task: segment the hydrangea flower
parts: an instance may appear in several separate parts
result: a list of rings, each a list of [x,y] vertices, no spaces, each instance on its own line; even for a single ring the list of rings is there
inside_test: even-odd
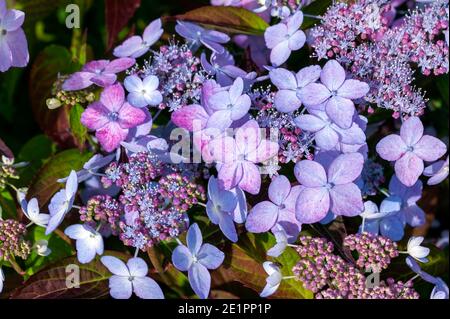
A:
[[[27,203],[25,199],[24,198],[21,202],[21,207],[24,214],[31,222],[37,225],[42,227],[46,227],[48,223],[50,218],[50,214],[41,214],[40,211],[38,202],[36,198],[33,198]]]
[[[326,151],[338,148],[340,143],[347,145],[363,145],[366,141],[366,136],[364,132],[357,123],[353,122],[349,129],[342,129],[331,120],[325,112],[317,110],[311,110],[309,114],[304,114],[297,117],[294,120],[295,125],[305,131],[313,133],[316,144],[320,149]]]
[[[434,285],[433,289],[430,296],[430,299],[449,299],[449,289],[446,283],[439,277],[435,277],[427,273],[421,269],[419,265],[412,257],[408,256],[406,259],[406,263],[410,269],[418,275],[425,281]]]
[[[272,262],[267,261],[263,263],[263,267],[268,276],[266,279],[266,285],[260,295],[263,298],[269,297],[269,296],[274,294],[279,287],[283,278],[280,269],[278,265]]]
[[[63,83],[62,88],[65,91],[75,91],[84,89],[94,84],[105,88],[115,83],[117,79],[117,74],[126,70],[135,64],[135,59],[129,58],[120,58],[112,61],[106,60],[101,60],[88,62],[83,66],[82,71],[73,74]]]
[[[417,200],[418,202],[422,195],[423,183],[419,180],[411,187],[407,187],[394,175],[391,179],[389,185],[389,191],[392,197],[394,197],[400,201],[401,205],[401,209],[399,215],[403,223],[407,223],[413,227],[417,227],[423,225],[425,222],[425,214],[423,210],[417,205]]]
[[[12,9],[8,10],[6,6],[6,0],[0,0],[0,72],[4,72],[8,70],[12,67],[24,67],[28,64],[29,60],[28,43],[24,32],[21,27],[24,23],[25,15],[22,11]]]
[[[209,180],[208,185],[208,200],[206,210],[208,216],[212,223],[218,225],[226,237],[233,242],[237,242],[238,239],[233,219],[232,214],[236,208],[237,204],[237,200],[235,196],[232,192],[220,189],[216,179],[213,175]]]
[[[429,259],[425,258],[430,254],[430,249],[426,247],[421,246],[422,242],[424,241],[424,237],[420,236],[416,237],[412,237],[408,240],[407,247],[407,252],[410,256],[419,261],[423,263],[427,263]]]
[[[223,262],[224,258],[224,254],[215,247],[209,244],[203,244],[202,234],[197,224],[192,224],[187,233],[187,246],[183,245],[179,245],[173,252],[172,257],[172,262],[177,269],[181,271],[188,271],[188,278],[192,288],[197,295],[202,299],[206,299],[209,294],[211,282],[211,277],[208,269],[217,269]]]
[[[288,70],[281,68],[271,70],[269,74],[271,82],[280,90],[276,94],[274,100],[274,105],[278,111],[288,113],[297,110],[302,104],[298,94],[301,89],[307,85],[316,81],[320,78],[321,68],[317,65],[313,65],[304,68],[295,74]]]
[[[415,184],[424,170],[424,161],[430,162],[438,159],[446,153],[446,145],[437,138],[427,135],[423,135],[424,131],[423,125],[419,118],[415,117],[411,117],[402,124],[400,131],[400,135],[392,134],[382,139],[376,146],[377,153],[385,160],[395,162],[395,173],[399,180],[406,186],[411,186]]]
[[[39,256],[46,257],[50,255],[52,251],[48,246],[48,242],[49,241],[41,239],[43,240],[39,240],[34,244],[33,248],[37,251],[36,252]]]
[[[148,106],[158,106],[163,100],[162,94],[157,90],[159,85],[159,80],[157,76],[151,75],[147,76],[142,80],[138,75],[132,75],[125,78],[124,83],[125,88],[130,93],[127,98],[127,100],[131,105],[135,107],[142,108]]]
[[[218,54],[224,54],[225,48],[221,45],[230,41],[229,36],[221,32],[213,30],[207,30],[193,23],[182,21],[177,21],[177,24],[175,28],[176,32],[189,41],[193,47],[198,47],[202,44],[214,52]]]
[[[324,218],[330,210],[336,215],[353,216],[359,215],[363,210],[363,203],[360,189],[353,182],[360,176],[364,163],[364,159],[362,155],[358,153],[351,153],[338,156],[330,165],[327,172],[323,166],[315,161],[305,160],[298,162],[295,167],[294,172],[297,179],[305,188],[300,194],[296,203],[296,217],[299,222],[309,224],[318,222]]]
[[[270,58],[271,63],[276,66],[279,66],[287,61],[292,51],[300,50],[304,45],[306,41],[306,37],[303,31],[299,30],[301,25],[303,22],[303,13],[299,11],[285,20],[285,21],[273,26],[267,28],[264,34],[265,41],[268,48],[271,49]]]
[[[161,19],[156,19],[149,24],[145,29],[142,37],[140,36],[133,36],[126,40],[122,44],[115,48],[113,52],[114,56],[122,58],[127,57],[136,58],[140,57],[149,51],[151,46],[159,40],[164,31],[162,28],[162,24]]]
[[[244,86],[243,78],[237,78],[231,86],[228,91],[220,91],[212,96],[209,101],[209,106],[214,112],[208,120],[209,125],[217,128],[224,129],[230,127],[232,123],[244,117],[248,112],[251,105],[251,101],[249,95],[243,94]]]
[[[66,215],[72,208],[78,188],[77,176],[75,171],[71,171],[71,172],[65,186],[65,188],[56,193],[52,198],[49,205],[49,209],[50,217],[46,230],[45,234],[48,235],[54,231],[61,223]]]
[[[65,234],[72,239],[76,240],[77,258],[80,263],[85,264],[91,262],[95,257],[97,253],[99,256],[103,255],[104,249],[104,245],[102,236],[95,230],[91,227],[87,225],[78,225],[72,225],[65,229]]]
[[[330,119],[341,128],[346,129],[350,128],[353,122],[353,118],[355,113],[355,107],[352,100],[358,99],[364,97],[370,90],[368,84],[354,79],[346,79],[346,73],[343,67],[335,60],[331,60],[326,63],[321,72],[320,79],[322,83],[313,83],[309,84],[299,91],[298,95],[303,104],[309,107],[316,107],[323,104],[326,112]]]
[[[256,77],[256,73],[252,72],[248,74],[243,70],[235,65],[234,57],[227,51],[223,51],[225,52],[221,54],[212,53],[209,62],[206,58],[206,54],[202,52],[201,59],[202,67],[207,71],[209,75],[216,77],[217,83],[223,86],[228,86],[232,85],[235,79],[241,78],[249,82]]]
[[[115,257],[111,256],[105,256],[100,259],[103,265],[114,275],[110,277],[109,282],[110,294],[115,299],[129,299],[132,295],[133,291],[139,298],[146,299],[165,299],[162,291],[158,284],[152,278],[147,277],[148,267],[144,260],[136,257],[128,260],[127,264]]]
[[[268,194],[270,201],[264,201],[259,203],[254,206],[247,217],[246,226],[247,230],[254,233],[259,233],[266,232],[272,229],[273,232],[280,228],[284,229],[289,238],[289,242],[295,242],[301,230],[301,224],[296,220],[295,213],[295,206],[297,199],[303,188],[302,186],[297,186],[291,187],[291,184],[285,175],[279,175],[273,179],[269,187]]]
[[[278,227],[273,233],[275,237],[276,243],[274,246],[267,251],[267,255],[275,258],[280,256],[284,251],[288,245],[288,237],[285,231],[282,227]]]
[[[229,190],[239,185],[241,189],[253,194],[259,193],[261,182],[261,178],[257,163],[265,162],[277,154],[279,147],[277,143],[262,138],[260,128],[255,120],[250,120],[238,129],[234,138],[228,136],[217,138],[211,141],[208,146],[216,163],[218,164],[218,178],[223,188]]]
[[[115,154],[111,154],[106,156],[100,154],[96,154],[88,160],[83,166],[81,170],[77,172],[77,179],[79,184],[86,181],[97,174],[98,170],[106,166],[115,158]],[[67,181],[68,177],[62,179],[58,179],[58,183],[64,183]]]
[[[88,128],[96,131],[96,137],[104,149],[109,153],[119,147],[121,142],[127,138],[130,129],[135,127],[144,122],[146,118],[146,114],[142,109],[136,108],[125,102],[125,95],[123,87],[119,84],[115,84],[104,89],[100,97],[100,101],[92,103],[88,107],[83,113],[81,117],[81,123]]]
[[[378,235],[379,234],[394,241],[398,241],[402,239],[404,235],[404,223],[403,223],[399,213],[401,208],[401,202],[399,198],[391,197],[384,200],[381,204],[379,210],[377,205],[371,201],[364,202],[364,210],[361,216],[363,219],[362,224],[360,228],[360,232],[366,232]]]
[[[448,177],[449,173],[449,157],[448,155],[445,161],[443,160],[436,162],[429,166],[425,168],[423,174],[428,177],[430,177],[427,183],[429,185],[436,185],[440,183],[446,179]]]

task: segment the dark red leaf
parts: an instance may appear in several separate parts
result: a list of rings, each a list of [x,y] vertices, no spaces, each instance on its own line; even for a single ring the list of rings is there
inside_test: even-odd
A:
[[[117,39],[117,36],[122,29],[126,26],[129,21],[133,16],[135,12],[140,6],[142,0],[105,0],[105,10],[107,33],[107,50],[110,50],[113,46]]]
[[[14,156],[12,152],[8,147],[3,141],[0,137],[0,155],[3,155],[9,158],[15,157]]]

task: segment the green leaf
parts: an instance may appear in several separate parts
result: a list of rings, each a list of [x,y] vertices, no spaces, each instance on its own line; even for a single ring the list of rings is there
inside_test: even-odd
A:
[[[245,233],[241,235],[238,243],[231,245],[228,250],[225,250],[226,259],[222,267],[212,274],[219,276],[221,281],[237,281],[241,283],[245,286],[261,293],[266,283],[267,276],[261,264],[270,258],[266,255],[267,250],[274,246],[276,242],[274,236],[268,233],[260,234]],[[311,299],[314,295],[302,286],[302,283],[294,279],[283,280],[277,292],[273,297],[278,298],[301,299]],[[299,255],[289,246],[279,258],[273,258],[273,261],[280,264],[283,276],[292,276],[292,269],[299,260]]]
[[[84,144],[85,144],[88,133],[87,129],[81,122],[81,116],[84,111],[84,108],[79,104],[77,104],[71,108],[70,113],[70,126],[72,133],[78,142],[79,148],[83,149]]]
[[[323,15],[328,9],[332,4],[334,2],[331,0],[322,0],[318,1],[314,1],[310,4],[302,9],[303,14],[319,17]],[[302,29],[308,29],[321,22],[319,19],[307,16],[305,16],[302,26]]]
[[[51,254],[48,256],[39,256],[34,248],[32,252],[25,262],[26,270],[26,278],[30,277],[42,269],[49,264],[67,257],[72,255],[74,252],[71,246],[57,235],[53,233],[49,235],[45,235],[45,228],[38,226],[34,226],[31,231],[27,238],[34,244],[40,240],[44,240],[48,241],[48,246],[51,250]]]
[[[80,264],[77,260],[75,256],[61,260],[29,278],[23,285],[14,291],[11,297],[13,299],[92,299],[104,298],[109,295],[108,279],[112,276],[107,269],[103,266],[98,257],[90,263],[86,264]],[[73,271],[66,267],[70,265],[73,267],[78,267],[80,277],[79,288],[68,288],[66,282],[68,275],[73,274]],[[115,256],[123,260],[129,259],[126,255],[111,251],[105,251],[105,255]]]
[[[3,74],[0,74],[0,99],[1,103],[0,110],[0,116],[3,116],[8,122],[12,121],[14,113],[16,109],[14,106],[14,96],[17,87],[20,82],[20,79],[24,71],[21,69],[14,68]]]
[[[28,141],[22,148],[19,152],[17,158],[16,162],[28,162],[28,165],[20,170],[20,178],[16,184],[20,187],[30,186],[29,185],[32,179],[47,159],[48,159],[54,154],[56,150],[56,146],[47,136],[43,135],[37,135]]]
[[[76,146],[74,138],[70,133],[69,128],[69,119],[68,110],[66,106],[53,110],[49,110],[46,103],[47,99],[52,96],[51,90],[60,73],[65,74],[69,74],[75,71],[79,68],[78,64],[72,62],[72,54],[64,47],[55,45],[51,45],[44,49],[36,58],[31,69],[30,76],[30,84],[29,89],[32,109],[36,120],[41,129],[54,141],[63,146],[67,146],[71,147]]]
[[[63,178],[69,175],[71,170],[80,170],[84,164],[92,155],[91,153],[80,153],[76,148],[59,153],[54,156],[41,168],[29,187],[28,194],[28,198],[37,198],[41,207],[43,207],[50,199],[63,185],[57,182],[58,179]]]
[[[25,26],[33,25],[37,21],[45,18],[54,12],[59,8],[68,5],[74,1],[68,0],[17,0],[16,2],[17,6],[16,7],[21,10],[25,12],[26,16],[25,22]]]
[[[17,216],[17,211],[16,202],[12,194],[7,190],[3,190],[5,191],[0,192],[0,218],[7,219],[15,219]]]
[[[263,19],[256,14],[246,9],[228,6],[229,7],[222,7],[206,6],[188,12],[184,14],[175,16],[175,20],[180,20],[198,23],[210,28],[228,33],[237,34],[258,35],[262,35],[269,26]]]

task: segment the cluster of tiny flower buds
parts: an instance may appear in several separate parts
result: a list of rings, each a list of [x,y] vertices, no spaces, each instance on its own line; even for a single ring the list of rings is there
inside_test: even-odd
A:
[[[201,67],[200,59],[194,55],[186,44],[180,44],[169,41],[170,44],[160,47],[159,52],[153,52],[153,56],[150,60],[146,61],[142,69],[135,68],[127,73],[141,75],[144,77],[151,75],[157,76],[159,80],[159,90],[163,97],[163,101],[159,106],[160,109],[169,108],[170,111],[174,111],[184,106],[195,103],[199,103],[200,99],[202,84],[206,79],[206,73]]]
[[[426,76],[432,73],[436,75],[448,73],[448,44],[444,38],[444,32],[448,30],[448,1],[439,0],[419,10],[414,11],[405,16],[401,23],[393,23],[389,17],[394,9],[386,0],[361,0],[353,2],[336,2],[323,17],[322,24],[314,28],[311,33],[313,39],[312,45],[318,58],[334,58],[347,67],[354,76],[369,83],[372,91],[365,97],[366,101],[394,111],[394,117],[423,114],[426,101],[421,91],[413,86],[413,65],[417,65]]]
[[[157,159],[153,154],[141,152],[130,155],[128,163],[111,163],[105,171],[106,177],[101,178],[105,187],[114,184],[122,189],[121,193],[114,209],[123,210],[123,214],[120,218],[119,224],[120,232],[120,238],[126,245],[145,250],[162,240],[177,237],[188,228],[187,211],[200,200],[205,200],[206,196],[204,188],[194,182],[194,179],[175,171],[173,166],[165,164]],[[114,216],[113,221],[117,223],[118,219]]]
[[[65,75],[61,75],[54,83],[52,89],[52,98],[47,99],[46,104],[49,109],[55,109],[59,107],[64,105],[73,106],[77,104],[85,104],[92,103],[95,99],[95,95],[92,88],[87,88],[82,90],[72,91],[64,91],[62,88],[63,83],[67,80],[69,76]]]
[[[294,118],[301,114],[298,110],[291,113],[283,113],[276,110],[273,103],[273,94],[266,91],[255,90],[252,95],[251,95],[255,105],[260,109],[255,118],[261,128],[272,129],[276,129],[278,133],[278,140],[279,148],[278,159],[280,163],[287,163],[291,162],[295,163],[303,159],[311,159],[312,155],[310,151],[313,143],[314,134],[303,131],[294,124]]]
[[[367,284],[368,280],[364,274],[349,261],[344,260],[342,257],[334,254],[334,248],[333,244],[322,238],[301,237],[299,240],[299,245],[296,249],[300,257],[299,261],[293,268],[293,272],[297,279],[303,283],[304,287],[312,291],[317,299],[401,299],[415,299],[420,297],[412,286],[412,282],[405,283],[399,282],[395,282],[392,278],[386,281],[382,281],[377,285],[372,286]],[[360,240],[355,240],[356,236],[348,236],[344,241],[353,244],[366,256],[371,255],[366,251],[371,244],[376,249],[380,248],[384,250],[383,254],[389,256],[394,256],[392,243],[387,243],[386,239],[370,240],[365,240],[361,247],[357,244]],[[366,258],[364,261],[359,263],[365,265]]]
[[[391,262],[391,258],[396,258],[399,254],[396,243],[387,238],[369,233],[364,232],[359,234],[350,235],[345,238],[343,245],[347,247],[352,251],[356,251],[358,254],[358,259],[356,263],[358,267],[369,269],[367,268],[386,269]]]
[[[117,200],[107,195],[98,195],[89,199],[86,206],[81,207],[79,211],[80,215],[80,220],[95,229],[99,228],[101,234],[106,236],[111,234],[117,236],[120,234],[120,229],[119,225],[120,219],[123,214],[123,207]]]
[[[23,259],[26,259],[30,253],[31,250],[30,245],[24,238],[26,231],[26,226],[22,224],[17,221],[9,219],[7,220],[0,220],[0,261],[4,260],[8,261],[13,256],[19,257]]]
[[[15,160],[4,157],[2,162],[0,162],[0,191],[1,191],[5,188],[8,183],[9,178],[10,179],[16,179],[20,178],[17,175],[15,167],[13,165]]]

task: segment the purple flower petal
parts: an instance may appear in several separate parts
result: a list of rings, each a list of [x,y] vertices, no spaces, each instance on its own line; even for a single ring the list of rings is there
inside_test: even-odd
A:
[[[152,279],[148,277],[135,277],[132,284],[134,293],[140,298],[145,299],[164,299],[164,296],[162,291],[158,284]]]
[[[349,79],[344,82],[342,86],[338,89],[337,94],[341,97],[352,100],[358,99],[364,97],[370,90],[370,88],[368,84],[357,80]]]
[[[265,41],[268,48],[271,49],[275,48],[277,45],[285,41],[285,37],[287,33],[287,27],[285,24],[281,23],[267,28],[264,34]]]
[[[292,72],[282,68],[279,68],[271,70],[269,74],[271,82],[280,90],[296,90],[298,86],[297,85],[297,81],[295,76]]]
[[[192,265],[188,272],[188,278],[192,288],[197,295],[202,299],[207,299],[209,294],[211,282],[211,277],[206,267],[201,264],[197,262]]]
[[[395,172],[398,178],[404,185],[409,187],[415,184],[422,173],[424,169],[424,165],[423,160],[416,155],[412,152],[406,152],[400,159],[396,161],[395,166]]]
[[[323,150],[330,150],[334,149],[339,142],[339,136],[337,132],[332,128],[328,126],[315,133],[315,141],[317,145],[318,146]]]
[[[330,193],[331,201],[331,205],[330,209],[334,214],[338,215],[342,215],[346,216],[351,217],[358,215],[363,212],[364,206],[360,189],[353,183],[348,183],[350,184],[337,185],[331,189]]]
[[[276,108],[279,112],[289,113],[294,111],[298,109],[301,105],[301,102],[298,97],[295,91],[289,90],[281,90],[276,93],[274,100],[274,104]]]
[[[404,227],[401,221],[395,216],[391,216],[391,217],[384,218],[380,223],[380,232],[382,236],[389,238],[394,241],[399,241],[403,238],[404,234]]]
[[[313,106],[321,104],[328,100],[331,95],[330,91],[323,84],[315,83],[310,83],[303,88],[298,92],[298,96],[304,105],[309,106]]]
[[[350,183],[357,179],[360,175],[362,171],[364,163],[364,159],[362,155],[358,153],[352,153],[350,154],[344,154],[337,157],[331,164],[328,170],[328,182],[338,185]]]
[[[289,41],[283,41],[277,45],[273,48],[270,54],[270,60],[274,66],[279,66],[282,64],[287,61],[291,53],[291,49],[289,47]]]
[[[376,145],[376,150],[379,155],[384,159],[388,161],[395,161],[399,159],[403,155],[407,148],[406,144],[404,143],[402,139],[399,135],[392,134],[385,137]]]
[[[20,29],[13,31],[9,32],[6,36],[6,40],[10,50],[12,54],[11,66],[16,67],[24,67],[28,64],[29,60],[28,44],[25,33],[22,29]]]
[[[428,135],[425,135],[415,144],[413,152],[419,157],[423,160],[429,162],[434,161],[438,159],[444,155],[447,151],[447,147],[443,142],[436,138]]]
[[[424,131],[423,125],[418,117],[411,117],[402,124],[400,131],[400,135],[404,142],[407,146],[413,146],[420,140],[423,135],[423,131]]]
[[[301,49],[304,45],[306,41],[306,36],[304,32],[300,30],[296,32],[289,38],[288,42],[288,46],[290,50],[295,51]]]
[[[296,208],[295,215],[298,221],[303,224],[310,224],[318,222],[324,218],[327,214],[329,210],[330,206],[330,197],[329,193],[327,189],[323,187],[318,187],[314,188],[306,188],[300,193],[296,203]]]
[[[251,194],[256,195],[259,193],[261,185],[261,177],[259,169],[256,165],[250,162],[244,161],[241,166],[243,173],[242,178],[238,184],[241,189]]]
[[[322,83],[331,91],[337,91],[343,84],[346,78],[346,74],[344,68],[335,60],[329,60],[324,66],[322,70],[320,78]]]
[[[333,96],[327,101],[325,108],[327,114],[333,122],[341,128],[345,129],[349,129],[352,125],[355,112],[355,107],[352,101],[348,99],[337,96]]]
[[[317,116],[308,114],[307,114],[296,117],[293,122],[300,128],[305,131],[312,132],[316,132],[322,130],[327,124],[324,120]]]
[[[203,240],[201,232],[199,227],[196,223],[192,225],[191,225],[188,230],[186,239],[187,243],[187,246],[193,256],[197,255],[200,249],[203,242]]]
[[[147,275],[148,271],[148,267],[144,260],[140,258],[134,257],[136,258],[130,258],[127,262],[127,266],[131,276],[138,277],[144,277]]]
[[[199,252],[197,257],[199,262],[208,269],[212,269],[210,270],[217,269],[223,262],[225,257],[224,253],[214,246],[211,245],[206,243],[201,248]]]
[[[130,275],[129,271],[125,263],[116,257],[110,256],[104,256],[100,258],[102,263],[112,274],[119,276],[125,277],[129,277]]]
[[[246,224],[246,228],[249,232],[256,233],[261,233],[266,232],[273,228],[278,218],[278,214],[279,208],[272,203],[268,201],[264,201],[255,205],[250,212],[247,218]]]
[[[324,168],[319,163],[309,160],[303,160],[296,164],[294,169],[294,173],[298,181],[303,185],[307,187],[319,187],[323,186],[327,184],[327,176]]]
[[[81,90],[88,87],[92,84],[91,80],[94,76],[94,74],[89,72],[77,72],[73,74],[62,84],[62,89],[66,91],[72,91]]]
[[[132,294],[132,285],[131,281],[129,281],[128,277],[125,277],[114,275],[109,279],[109,283],[110,293],[111,297],[115,299],[127,299],[131,298]]]
[[[274,203],[279,206],[282,205],[288,196],[291,190],[291,185],[288,179],[284,175],[280,175],[274,178],[269,186],[268,193],[269,199]]]
[[[296,75],[297,82],[299,88],[302,88],[309,84],[317,81],[320,77],[321,71],[321,67],[317,65],[313,65],[301,69]]]
[[[107,116],[109,112],[101,102],[95,102],[89,106],[82,114],[81,119],[81,123],[89,129],[94,130],[98,130],[110,122]]]
[[[135,64],[135,59],[131,58],[119,58],[112,61],[105,67],[104,72],[107,73],[119,73],[126,70]]]
[[[102,146],[104,150],[108,152],[112,152],[120,146],[120,143],[126,139],[128,135],[128,129],[124,129],[120,127],[120,125],[116,122],[110,122],[96,131],[96,136],[98,140]]]
[[[191,266],[193,262],[192,254],[191,253],[187,247],[183,245],[180,245],[176,247],[172,253],[172,262],[173,264],[178,270],[183,271],[188,271]]]

